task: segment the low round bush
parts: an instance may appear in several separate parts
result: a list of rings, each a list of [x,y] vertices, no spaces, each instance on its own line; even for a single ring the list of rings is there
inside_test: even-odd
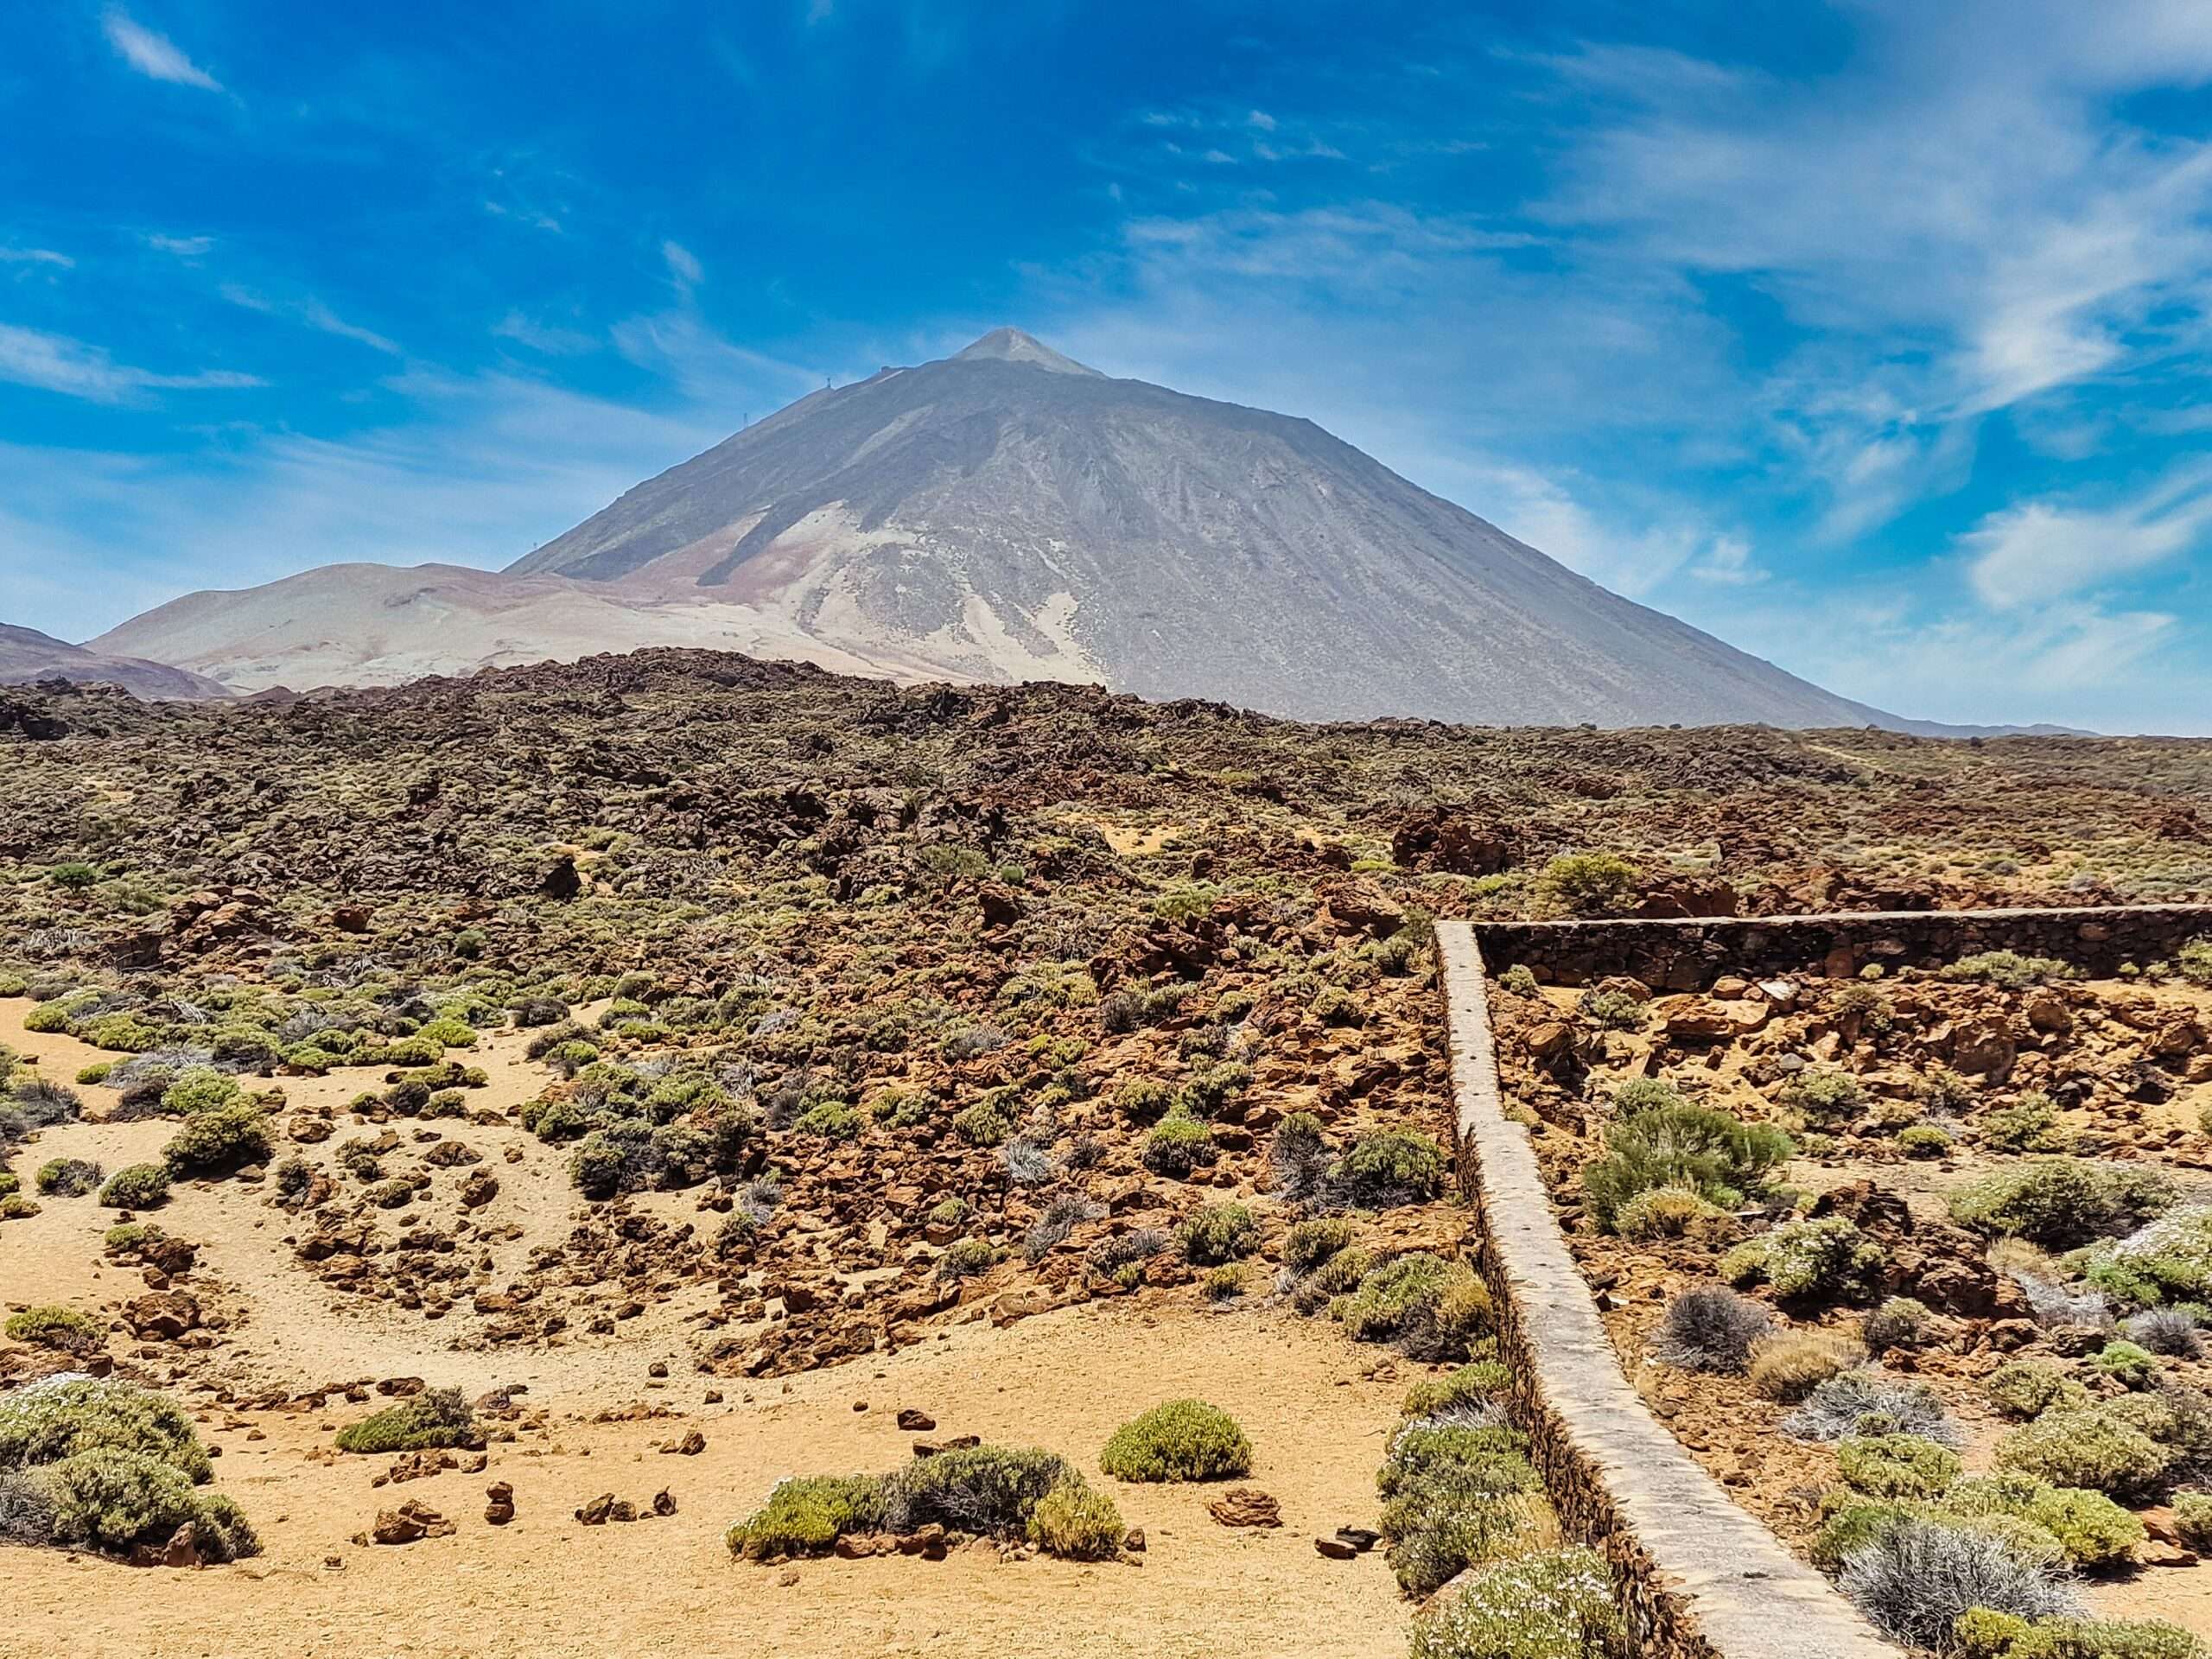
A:
[[[1634,1651],[1604,1557],[1587,1548],[1569,1548],[1535,1554],[1493,1566],[1414,1621],[1408,1659],[1624,1659]]]
[[[477,1439],[472,1408],[459,1388],[430,1389],[340,1429],[336,1438],[337,1449],[349,1453],[378,1454],[467,1446]]]
[[[988,1271],[997,1260],[991,1246],[982,1239],[965,1238],[953,1242],[939,1259],[937,1272],[940,1280],[953,1281],[978,1275]]]
[[[189,1527],[193,1543],[204,1560],[226,1561],[257,1554],[260,1543],[233,1501],[220,1494],[199,1491],[187,1472],[154,1456],[109,1446],[79,1452],[40,1467],[31,1478],[51,1507],[52,1542],[121,1552],[140,1544],[163,1545],[181,1529]]]
[[[1358,1231],[1353,1223],[1343,1217],[1323,1217],[1294,1223],[1287,1231],[1282,1249],[1283,1263],[1296,1274],[1308,1274],[1351,1244]]]
[[[169,1398],[117,1379],[66,1376],[45,1380],[0,1395],[0,1471],[54,1462],[79,1452],[107,1448],[141,1452],[175,1467],[194,1483],[207,1480],[211,1467],[190,1417]]]
[[[2087,1389],[2053,1363],[2037,1358],[2009,1362],[1990,1375],[1984,1386],[1995,1403],[2016,1416],[2031,1419],[2053,1408],[2082,1407],[2090,1403]]]
[[[2128,1425],[2106,1407],[2048,1410],[2030,1423],[2008,1433],[1999,1443],[1992,1458],[1994,1468],[2031,1475],[2056,1486],[2081,1488],[2122,1497],[2148,1495],[2158,1488],[2169,1465],[2169,1453],[2149,1435]]]
[[[79,1159],[55,1159],[48,1161],[38,1169],[35,1179],[37,1189],[41,1194],[56,1197],[78,1197],[94,1190],[100,1185],[102,1172],[99,1164]]]
[[[173,1176],[219,1173],[267,1160],[273,1147],[268,1117],[257,1105],[241,1100],[231,1104],[210,1109],[188,1116],[174,1138],[163,1147],[163,1160]]]
[[[1055,1484],[1036,1503],[1030,1515],[1027,1534],[1031,1541],[1051,1554],[1075,1560],[1111,1560],[1120,1554],[1127,1531],[1112,1499],[1073,1474]]]
[[[1955,1620],[1973,1609],[1987,1608],[2029,1618],[2078,1613],[2083,1605],[2057,1569],[2023,1560],[2001,1536],[1965,1527],[1914,1518],[1882,1529],[1872,1540],[1845,1558],[1840,1583],[1846,1594],[1879,1631],[1909,1648],[1947,1647]]]
[[[1772,1330],[1773,1318],[1761,1304],[1720,1286],[1706,1284],[1685,1290],[1672,1301],[1649,1344],[1652,1353],[1663,1362],[1694,1370],[1738,1374],[1747,1370],[1754,1344]]]
[[[1844,1480],[1853,1490],[1877,1498],[1930,1498],[1941,1496],[1961,1476],[1962,1464],[1956,1452],[1930,1440],[1905,1433],[1848,1436],[1837,1444],[1839,1465]]]
[[[2050,1249],[2080,1246],[2101,1236],[2125,1233],[2173,1205],[2178,1191],[2164,1172],[2139,1165],[2092,1162],[2067,1158],[2038,1159],[1994,1172],[1956,1190],[1950,1198],[1950,1213],[1961,1224],[1998,1236],[2020,1237]]]
[[[1252,1252],[1258,1242],[1258,1224],[1248,1208],[1239,1204],[1206,1205],[1185,1220],[1179,1235],[1185,1258],[1195,1266],[1216,1266],[1241,1259]]]
[[[105,1327],[98,1319],[62,1305],[50,1304],[31,1306],[8,1318],[3,1332],[11,1340],[75,1354],[89,1354],[105,1346]]]
[[[105,1207],[136,1210],[152,1209],[166,1201],[169,1186],[169,1174],[164,1165],[138,1164],[125,1166],[109,1178],[99,1192],[99,1202]]]
[[[1198,1400],[1184,1399],[1155,1407],[1118,1428],[1103,1449],[1100,1467],[1116,1478],[1139,1482],[1185,1482],[1233,1478],[1250,1471],[1252,1448],[1243,1431],[1228,1414]]]
[[[1410,1388],[1402,1408],[1407,1417],[1423,1418],[1454,1408],[1502,1398],[1510,1389],[1511,1376],[1506,1366],[1493,1359],[1469,1362],[1444,1375],[1425,1378]]]
[[[1383,1129],[1358,1136],[1340,1159],[1334,1173],[1351,1203],[1373,1210],[1432,1199],[1441,1192],[1446,1167],[1443,1154],[1433,1140],[1424,1135],[1402,1129]]]
[[[786,1478],[774,1487],[763,1508],[728,1529],[724,1540],[732,1554],[755,1562],[785,1557],[827,1554],[843,1533],[877,1530],[883,1523],[883,1481],[876,1476]]]
[[[1211,1166],[1219,1156],[1211,1130],[1205,1123],[1179,1113],[1172,1113],[1161,1120],[1147,1138],[1142,1160],[1147,1168],[1157,1174],[1179,1179],[1186,1178],[1201,1166]]]

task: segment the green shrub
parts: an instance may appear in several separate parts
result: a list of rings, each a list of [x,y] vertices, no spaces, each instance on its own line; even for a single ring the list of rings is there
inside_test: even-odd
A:
[[[163,1092],[162,1101],[163,1111],[187,1117],[203,1112],[230,1107],[244,1099],[244,1092],[233,1078],[207,1067],[194,1067],[183,1071]]]
[[[1201,1293],[1208,1301],[1217,1303],[1225,1302],[1244,1294],[1248,1277],[1243,1262],[1230,1262],[1211,1268],[1200,1280]]]
[[[156,1208],[167,1199],[170,1178],[164,1165],[138,1164],[125,1166],[109,1178],[99,1192],[99,1202],[105,1207],[137,1210]]]
[[[947,1281],[956,1281],[988,1273],[995,1262],[995,1255],[990,1245],[982,1239],[965,1238],[952,1243],[939,1259],[937,1270],[938,1278]]]
[[[1356,1341],[1380,1341],[1434,1332],[1441,1334],[1446,1350],[1456,1345],[1461,1352],[1488,1322],[1491,1306],[1487,1290],[1472,1268],[1463,1262],[1449,1262],[1427,1252],[1413,1252],[1395,1258],[1366,1272],[1353,1289],[1329,1303],[1330,1313]],[[1450,1357],[1446,1351],[1430,1357]]]
[[[2196,1204],[2177,1208],[2113,1244],[2100,1246],[2082,1265],[2085,1278],[2137,1301],[2195,1301],[2212,1296],[2212,1205]]]
[[[143,1453],[177,1468],[195,1483],[209,1478],[209,1461],[190,1419],[172,1400],[119,1380],[75,1377],[33,1384],[0,1396],[0,1471],[55,1462],[80,1452],[109,1449]]]
[[[1352,1203],[1369,1208],[1384,1208],[1399,1204],[1424,1202],[1437,1197],[1442,1190],[1446,1164],[1442,1151],[1430,1136],[1409,1130],[1385,1129],[1369,1132],[1357,1138],[1337,1165],[1334,1174]]]
[[[2049,1249],[2079,1245],[2103,1235],[2124,1232],[2173,1205],[2177,1192],[2171,1177],[2148,1166],[2052,1158],[2031,1161],[1989,1174],[1955,1191],[1949,1200],[1953,1218],[1964,1225],[2001,1236],[2018,1236]]]
[[[473,1048],[478,1040],[479,1033],[463,1020],[442,1017],[425,1024],[414,1035],[422,1041],[436,1044],[441,1049]]]
[[[1993,1401],[2007,1412],[2023,1418],[2035,1418],[2049,1408],[2086,1406],[2090,1402],[2088,1390],[2050,1362],[2038,1358],[2012,1361],[1992,1374],[1984,1385]]]
[[[1910,1434],[1851,1435],[1838,1443],[1837,1452],[1841,1475],[1850,1489],[1875,1498],[1931,1498],[1940,1496],[1959,1478],[1963,1468],[1957,1453],[1929,1439]]]
[[[1942,1128],[1931,1125],[1912,1125],[1900,1131],[1897,1138],[1897,1147],[1909,1157],[1925,1159],[1940,1158],[1950,1152],[1954,1144],[1952,1136]]]
[[[1567,1548],[1525,1556],[1491,1567],[1458,1592],[1415,1618],[1409,1659],[1624,1659],[1633,1651],[1605,1560],[1592,1549]]]
[[[1844,1217],[1789,1222],[1729,1250],[1719,1265],[1722,1275],[1738,1286],[1763,1280],[1783,1300],[1838,1300],[1868,1296],[1878,1288],[1886,1262],[1884,1252]]]
[[[105,1346],[105,1328],[100,1321],[79,1311],[56,1303],[32,1306],[10,1317],[4,1324],[4,1334],[10,1340],[80,1355],[92,1352]]]
[[[173,1176],[220,1173],[265,1160],[273,1151],[268,1117],[258,1106],[242,1099],[235,1103],[201,1111],[189,1116],[163,1149],[163,1160]]]
[[[1186,1219],[1179,1231],[1185,1258],[1196,1266],[1216,1266],[1249,1255],[1258,1241],[1258,1226],[1249,1210],[1242,1205],[1207,1205]]]
[[[2177,1535],[2184,1546],[2201,1554],[2212,1554],[2212,1493],[2189,1493],[2177,1496],[2173,1502],[2173,1519]]]
[[[1984,1140],[1994,1148],[2018,1152],[2057,1150],[2063,1139],[2057,1132],[2060,1120],[2058,1108],[2050,1096],[2039,1091],[2029,1091],[2006,1105],[1981,1115],[1978,1123]]]
[[[1493,1493],[1534,1491],[1539,1484],[1528,1467],[1528,1438],[1511,1427],[1452,1421],[1421,1421],[1402,1425],[1392,1437],[1388,1455],[1377,1475],[1378,1490],[1385,1498],[1394,1497],[1427,1482],[1470,1485]]]
[[[995,1100],[985,1098],[955,1115],[951,1123],[956,1133],[969,1144],[981,1147],[995,1147],[1003,1143],[1013,1132],[1014,1123],[1005,1107]]]
[[[1613,853],[1598,852],[1564,854],[1554,856],[1539,874],[1535,883],[1536,895],[1548,910],[1572,916],[1586,917],[1614,914],[1631,907],[1638,898],[1642,875],[1637,866]]]
[[[2018,990],[2053,980],[2072,977],[2074,969],[2060,959],[2025,956],[2005,949],[1966,955],[1941,969],[1941,976],[1948,980],[1984,983]]]
[[[1049,1554],[1071,1560],[1112,1560],[1120,1554],[1125,1535],[1124,1524],[1112,1500],[1073,1473],[1054,1484],[1036,1503],[1030,1515],[1027,1529],[1030,1541]]]
[[[1158,1174],[1178,1179],[1188,1178],[1198,1167],[1212,1166],[1219,1155],[1211,1128],[1200,1121],[1175,1111],[1161,1120],[1147,1136],[1142,1157],[1145,1166]]]
[[[96,1189],[100,1184],[102,1174],[99,1165],[80,1159],[55,1159],[39,1167],[35,1178],[35,1185],[41,1194],[58,1197],[79,1197]]]
[[[2089,1367],[2133,1389],[2148,1387],[2157,1379],[2159,1368],[2158,1357],[2133,1342],[2114,1339],[2088,1359]]]
[[[1325,1217],[1297,1222],[1287,1230],[1282,1249],[1282,1261],[1294,1274],[1310,1273],[1351,1244],[1357,1233],[1354,1224],[1342,1217]]]
[[[872,1476],[790,1478],[777,1483],[763,1508],[729,1528],[724,1538],[731,1554],[753,1561],[765,1561],[783,1557],[827,1554],[843,1533],[874,1531],[883,1526],[883,1479]]]
[[[78,1452],[41,1467],[32,1479],[51,1505],[53,1542],[122,1552],[139,1544],[161,1545],[188,1526],[202,1558],[222,1562],[258,1553],[258,1541],[233,1502],[222,1495],[198,1491],[190,1475],[156,1456],[110,1446]]]
[[[1592,1218],[1602,1231],[1615,1231],[1620,1208],[1639,1193],[1660,1187],[1687,1188],[1721,1208],[1732,1209],[1763,1189],[1768,1174],[1789,1156],[1793,1148],[1789,1136],[1771,1125],[1745,1122],[1726,1113],[1690,1104],[1660,1107],[1606,1126],[1607,1154],[1582,1173]]]
[[[860,1116],[845,1101],[824,1100],[809,1107],[791,1124],[791,1133],[816,1139],[842,1141],[855,1139],[861,1127]]]
[[[1637,1193],[1620,1206],[1614,1217],[1614,1228],[1620,1236],[1636,1242],[1681,1236],[1697,1221],[1725,1214],[1691,1187],[1660,1185]]]
[[[339,1431],[335,1444],[341,1452],[380,1455],[410,1451],[467,1446],[478,1438],[472,1409],[459,1388],[426,1389]]]
[[[2022,1516],[2056,1538],[2074,1566],[2092,1569],[2126,1562],[2147,1535],[2143,1522],[2102,1493],[2072,1488],[2047,1488],[2032,1497]]]
[[[1189,1482],[1231,1478],[1249,1473],[1252,1447],[1239,1427],[1226,1413],[1204,1402],[1185,1398],[1154,1408],[1118,1428],[1103,1449],[1100,1466],[1110,1476],[1134,1482]]]
[[[1834,1129],[1858,1117],[1866,1106],[1865,1093],[1855,1076],[1830,1067],[1809,1067],[1792,1077],[1778,1095],[1780,1104],[1800,1114],[1808,1122]]]
[[[1642,1029],[1649,1016],[1645,1004],[1624,991],[1594,988],[1585,992],[1577,1003],[1582,1014],[1602,1029],[1634,1032]]]
[[[1555,1541],[1557,1527],[1548,1504],[1538,1495],[1465,1496],[1440,1488],[1426,1488],[1420,1493],[1405,1493],[1387,1506],[1382,1516],[1384,1535],[1390,1541],[1386,1558],[1403,1594],[1416,1599],[1427,1597],[1466,1570],[1511,1556],[1529,1554],[1542,1544]]]
[[[1001,1537],[1026,1537],[1033,1509],[1056,1485],[1081,1478],[1059,1456],[1039,1449],[987,1445],[950,1449],[912,1464],[884,1479],[886,1520],[890,1529],[906,1533],[931,1523]]]
[[[1505,1365],[1497,1361],[1486,1359],[1469,1362],[1442,1376],[1425,1378],[1413,1386],[1406,1396],[1402,1408],[1408,1418],[1421,1418],[1457,1407],[1503,1397],[1509,1391],[1512,1376]]]
[[[2169,1452],[2153,1439],[2103,1407],[2048,1410],[2032,1421],[2007,1433],[1998,1444],[1992,1460],[1995,1469],[2028,1474],[2056,1486],[2081,1488],[2122,1497],[2146,1495],[2157,1490],[2169,1465]]]
[[[2034,1619],[1987,1608],[1974,1608],[1958,1617],[1953,1626],[1954,1651],[1962,1659],[2204,1659],[2205,1649],[2190,1632],[2162,1621],[2107,1620],[2063,1616]]]

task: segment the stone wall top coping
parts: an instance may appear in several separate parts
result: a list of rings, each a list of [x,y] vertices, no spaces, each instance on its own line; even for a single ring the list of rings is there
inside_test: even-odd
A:
[[[2202,915],[2212,920],[2212,903],[2181,902],[2153,905],[2078,906],[2030,906],[1962,910],[1898,911],[1841,911],[1772,915],[1478,920],[1465,924],[1480,933],[1511,931],[1620,930],[1653,928],[1704,929],[1724,926],[1773,928],[1935,922],[1994,923],[2021,920],[2094,921],[2139,916],[2148,918]]]
[[[1794,1557],[1769,1528],[1741,1508],[1653,1417],[1626,1377],[1588,1287],[1558,1224],[1527,1128],[1506,1116],[1499,1088],[1481,956],[1472,925],[1440,921],[1438,927],[1459,1137],[1478,1169],[1474,1200],[1522,1326],[1537,1398],[1557,1420],[1573,1450],[1606,1486],[1615,1510],[1650,1563],[1651,1587],[1679,1611],[1686,1628],[1669,1651],[1694,1651],[1693,1643],[1725,1659],[1897,1659],[1897,1655],[1819,1573]]]

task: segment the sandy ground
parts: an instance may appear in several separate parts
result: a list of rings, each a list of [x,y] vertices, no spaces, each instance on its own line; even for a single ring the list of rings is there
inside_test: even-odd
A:
[[[701,1377],[691,1370],[680,1315],[707,1287],[690,1287],[612,1336],[531,1351],[474,1347],[466,1317],[439,1320],[325,1287],[292,1260],[289,1217],[232,1182],[180,1185],[157,1219],[203,1247],[193,1287],[238,1320],[213,1351],[156,1363],[219,1448],[218,1484],[245,1506],[266,1547],[253,1561],[207,1570],[136,1569],[89,1556],[0,1548],[0,1653],[289,1659],[419,1656],[458,1659],[743,1651],[836,1656],[1366,1656],[1402,1646],[1409,1615],[1379,1554],[1338,1564],[1316,1554],[1313,1535],[1375,1516],[1374,1472],[1412,1368],[1344,1341],[1332,1326],[1257,1305],[1210,1312],[1184,1292],[1067,1309],[998,1330],[978,1319],[901,1352],[772,1383]],[[891,1470],[912,1457],[894,1414],[910,1405],[931,1414],[940,1435],[969,1433],[1060,1451],[1109,1490],[1149,1547],[1135,1565],[1002,1560],[985,1548],[934,1563],[900,1558],[766,1567],[732,1562],[721,1535],[786,1473]],[[372,1404],[301,1414],[233,1412],[214,1394],[406,1374],[479,1393],[518,1382],[543,1424],[491,1446],[489,1469],[373,1488],[390,1459],[335,1456],[333,1433]],[[1206,1514],[1209,1487],[1128,1486],[1104,1479],[1095,1459],[1112,1428],[1148,1406],[1190,1394],[1236,1415],[1257,1447],[1251,1481],[1281,1500],[1281,1531],[1231,1531]],[[102,1263],[99,1242],[114,1213],[81,1198],[45,1200],[41,1215],[0,1227],[0,1306],[57,1300],[95,1312],[142,1290],[136,1270]],[[518,1130],[443,1124],[490,1156],[502,1186],[486,1216],[524,1229],[511,1255],[565,1230],[580,1204],[552,1154]],[[97,1158],[109,1168],[156,1155],[175,1124],[155,1121],[51,1128],[13,1160],[22,1174],[61,1154]],[[0,1001],[0,1039],[63,1081],[102,1055],[69,1039],[22,1032],[27,1001]],[[543,1074],[519,1058],[520,1033],[501,1033],[469,1058],[493,1077],[470,1103],[511,1106],[533,1094]],[[456,1535],[393,1548],[352,1542],[382,1510],[412,1497],[456,1521]],[[572,1512],[602,1491],[647,1505],[665,1487],[679,1505],[674,1517],[586,1529]],[[284,1081],[293,1103],[350,1099],[366,1074]],[[512,1484],[518,1518],[500,1529],[481,1518],[487,1482]],[[708,1442],[696,1458],[656,1452],[695,1427]],[[639,1406],[671,1414],[648,1421],[593,1421]],[[80,1088],[95,1116],[112,1092]]]
[[[560,1411],[547,1432],[493,1447],[491,1469],[371,1490],[385,1459],[308,1459],[337,1426],[359,1412],[213,1416],[220,1481],[261,1522],[266,1554],[241,1566],[193,1572],[141,1568],[38,1550],[0,1548],[0,1599],[12,1651],[92,1656],[431,1656],[454,1659],[721,1652],[866,1656],[1370,1656],[1402,1643],[1408,1615],[1378,1554],[1338,1564],[1316,1554],[1313,1535],[1373,1517],[1373,1473],[1403,1382],[1363,1377],[1371,1362],[1329,1330],[1277,1311],[1202,1312],[1185,1302],[1150,1313],[1122,1305],[1071,1309],[1001,1330],[974,1325],[883,1361],[815,1373],[706,1408],[696,1379],[662,1390],[680,1417],[586,1427]],[[893,1414],[908,1404],[929,1411],[944,1432],[1047,1445],[1084,1466],[1148,1536],[1141,1565],[1001,1562],[993,1552],[959,1552],[940,1564],[906,1559],[808,1561],[787,1569],[733,1563],[720,1535],[787,1472],[893,1469],[912,1455]],[[1231,1531],[1206,1515],[1209,1487],[1126,1486],[1097,1474],[1096,1452],[1116,1424],[1153,1403],[1200,1394],[1236,1415],[1257,1448],[1252,1481],[1279,1497],[1286,1522],[1280,1531]],[[459,1522],[455,1535],[396,1548],[352,1544],[378,1509],[412,1497]],[[680,1505],[673,1517],[587,1529],[570,1512],[603,1491],[643,1503],[665,1486]],[[483,1484],[493,1478],[513,1484],[518,1518],[503,1529],[482,1521]],[[708,1448],[693,1459],[652,1452],[694,1426]]]

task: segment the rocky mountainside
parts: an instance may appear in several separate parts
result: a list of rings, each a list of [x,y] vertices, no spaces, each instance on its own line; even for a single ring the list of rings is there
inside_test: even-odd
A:
[[[59,677],[79,683],[118,683],[139,697],[193,699],[227,696],[228,688],[213,679],[159,662],[126,656],[117,656],[65,642],[27,626],[0,624],[0,683],[23,684]]]
[[[1675,620],[1613,594],[1305,421],[1104,376],[1005,328],[950,358],[812,394],[643,485],[504,573],[337,566],[239,594],[192,596],[128,622],[92,644],[179,661],[238,687],[375,682],[652,644],[700,643],[903,679],[1086,681],[1152,696],[1195,696],[1312,719],[1402,715],[1488,723],[1634,725],[1759,721],[1792,727],[1905,723],[1815,687]]]

